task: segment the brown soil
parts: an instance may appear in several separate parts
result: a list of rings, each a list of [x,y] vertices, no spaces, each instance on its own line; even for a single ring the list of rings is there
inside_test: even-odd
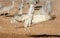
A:
[[[14,23],[12,24],[10,23],[11,17],[0,16],[0,38],[30,38],[26,36],[29,35],[41,35],[45,34],[52,35],[60,35],[60,8],[59,10],[60,6],[60,0],[52,0],[53,9],[52,14],[55,18],[54,19],[43,22],[36,24],[32,24],[31,27],[25,28],[23,27],[23,23],[21,22],[16,23],[18,24]],[[14,8],[10,11],[10,15],[11,14],[17,13],[18,9],[17,2],[18,3],[16,0],[17,3],[16,3]],[[10,5],[8,3],[10,2],[6,2],[4,3],[3,1],[4,5]],[[24,9],[25,14],[27,9],[25,8],[24,8]],[[2,2],[2,0],[0,0],[1,4]],[[41,4],[42,6],[42,1]],[[17,26],[17,27],[16,28],[16,26]],[[31,38],[32,38],[32,37],[31,36]],[[36,38],[37,38],[37,37],[36,36]],[[43,37],[42,36],[42,38],[43,38]]]

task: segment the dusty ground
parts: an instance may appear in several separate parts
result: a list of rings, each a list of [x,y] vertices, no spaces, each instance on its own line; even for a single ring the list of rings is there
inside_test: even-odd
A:
[[[26,36],[25,34],[27,34],[27,35],[42,35],[42,34],[48,34],[48,35],[60,35],[60,0],[52,0],[52,5],[53,5],[53,11],[52,11],[52,15],[54,15],[57,18],[45,22],[39,23],[38,24],[33,24],[31,25],[32,26],[26,29],[26,28],[23,27],[23,23],[21,23],[20,22],[17,24],[14,23],[12,24],[10,23],[11,17],[0,16],[0,32],[1,33],[0,36],[1,38],[25,38],[25,37],[22,36]],[[17,8],[17,4],[18,2],[15,4],[15,7],[10,11],[10,13],[13,13],[13,14],[19,10],[17,10],[18,8]],[[9,5],[10,4],[9,2],[3,2],[4,3],[4,5]],[[26,8],[24,9],[24,12],[26,12]],[[0,3],[2,3],[2,0],[0,0]],[[17,27],[15,27],[17,25]],[[28,38],[27,36],[26,38]],[[42,4],[42,2],[41,3]],[[4,0],[3,1],[4,1]],[[9,4],[8,4],[9,3]]]

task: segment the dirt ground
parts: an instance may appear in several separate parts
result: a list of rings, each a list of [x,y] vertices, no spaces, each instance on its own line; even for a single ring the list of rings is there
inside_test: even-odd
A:
[[[54,7],[52,9],[53,11],[52,11],[52,14],[55,18],[51,20],[45,21],[45,22],[42,22],[37,24],[32,24],[31,27],[25,28],[23,27],[23,22],[18,22],[17,24],[15,23],[12,24],[10,23],[11,17],[0,16],[0,38],[28,38],[28,37],[26,37],[26,35],[43,35],[43,34],[48,34],[48,35],[60,35],[60,0],[52,0],[52,6]],[[16,13],[18,11],[18,6],[17,5],[18,5],[18,1],[16,1],[15,7],[10,12],[12,14]],[[0,0],[0,3],[2,3],[3,2],[4,3],[3,5],[6,6],[6,5],[10,5],[9,1],[7,2],[3,0]],[[26,13],[27,8],[25,7],[25,8],[23,12],[25,12]],[[40,1],[42,6],[42,1]],[[16,27],[16,26],[18,26]],[[42,38],[44,38],[42,37]],[[3,1],[4,1],[4,2]],[[36,37],[37,38],[37,37]]]

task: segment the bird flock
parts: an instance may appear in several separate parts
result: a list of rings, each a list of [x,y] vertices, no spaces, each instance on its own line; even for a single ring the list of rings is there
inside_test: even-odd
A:
[[[13,16],[12,16],[10,21],[13,25],[13,23],[18,23],[18,21],[22,21],[24,25],[25,28],[30,27],[32,23],[33,24],[39,23],[45,21],[46,21],[53,18],[51,17],[52,7],[51,0],[45,0],[44,6],[43,4],[41,8],[39,8],[38,12],[36,12],[38,14],[34,14],[35,12],[33,11],[35,11],[35,7],[34,6],[39,3],[40,0],[24,0],[27,2],[25,3],[29,4],[29,11],[28,9],[27,14],[24,14],[23,11],[24,6],[25,6],[23,1],[25,1],[23,0],[22,0],[21,4],[19,6],[20,10],[19,8],[19,11],[17,12],[18,13]],[[0,6],[0,15],[4,14],[5,10],[9,15],[10,10],[13,9],[15,1],[15,0],[10,1],[12,2],[12,5],[6,7],[2,7],[1,3]]]

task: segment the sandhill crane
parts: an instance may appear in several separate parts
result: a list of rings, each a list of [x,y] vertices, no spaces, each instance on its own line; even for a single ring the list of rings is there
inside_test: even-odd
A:
[[[19,5],[19,9],[18,13],[13,16],[11,20],[11,23],[17,23],[16,19],[15,21],[16,18],[21,19],[22,19],[22,16],[21,16],[23,12],[22,10],[23,10],[24,5],[23,4],[23,0],[22,1]],[[19,17],[20,17],[21,18],[19,18]]]
[[[4,13],[6,10],[8,14],[9,12],[14,6],[15,1],[13,0],[12,3],[12,5],[10,6],[4,7],[0,9],[0,14],[4,14]]]
[[[13,23],[14,22],[17,23],[17,21],[23,21],[24,20],[24,27],[30,26],[32,22],[32,17],[33,17],[34,7],[33,6],[34,6],[33,4],[30,4],[30,7],[28,11],[28,14],[23,14],[22,16],[15,15],[14,17],[12,17],[12,19],[11,19],[11,23]],[[22,18],[21,18],[22,17]],[[25,20],[24,19],[25,19]]]
[[[25,19],[24,23],[24,27],[27,28],[29,25],[29,28],[32,23],[33,17],[34,9],[34,5],[32,4],[30,4],[30,7],[27,15],[30,16],[26,19]]]

